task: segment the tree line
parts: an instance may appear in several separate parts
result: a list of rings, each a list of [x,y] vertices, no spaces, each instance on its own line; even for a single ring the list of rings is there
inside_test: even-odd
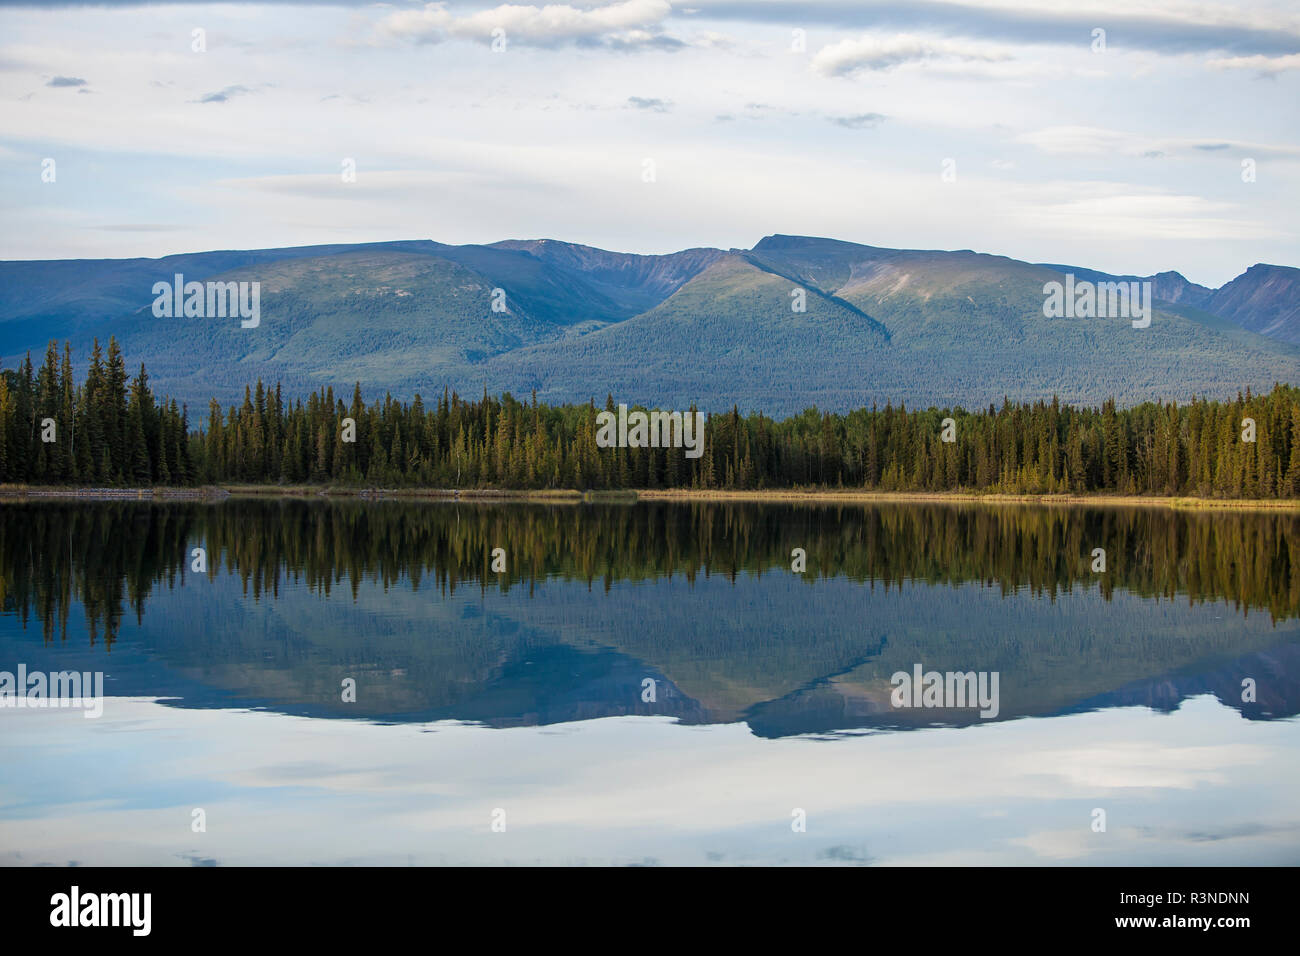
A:
[[[839,414],[810,409],[784,420],[733,411],[706,417],[703,455],[688,459],[680,448],[603,448],[596,445],[597,412],[616,409],[613,395],[603,403],[549,405],[505,395],[466,399],[446,387],[430,407],[418,393],[407,403],[388,395],[367,405],[358,382],[348,402],[328,387],[294,400],[258,381],[235,406],[210,401],[205,424],[192,429],[187,407],[153,393],[145,366],[130,380],[116,340],[104,351],[96,339],[84,380],[75,380],[70,345],[51,343],[38,371],[30,359],[0,375],[0,482],[118,486],[248,483],[539,489],[651,489],[869,488],[890,491],[991,491],[1028,494],[1093,492],[1239,498],[1300,497],[1300,388],[1279,384],[1265,395],[1240,394],[1232,401],[1149,402],[1123,409],[1110,399],[1099,408],[1078,408],[1058,402],[1011,403],[975,410],[876,406]]]
[[[18,368],[0,373],[0,482],[45,484],[148,485],[193,485],[201,476],[192,457],[191,431],[186,410],[174,400],[159,400],[151,389],[144,365],[129,382],[125,362],[116,340],[111,338],[106,354],[96,338],[85,378],[78,384],[74,376],[70,344],[64,343],[61,358],[56,342],[50,342],[41,368],[35,371],[30,353]]]

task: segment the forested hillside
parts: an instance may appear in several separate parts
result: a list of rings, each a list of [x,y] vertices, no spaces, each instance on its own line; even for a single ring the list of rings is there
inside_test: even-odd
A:
[[[447,389],[436,396],[364,400],[360,383],[345,397],[326,387],[304,397],[287,395],[279,384],[246,386],[242,402],[225,407],[213,399],[198,422],[174,399],[156,397],[143,364],[130,381],[119,345],[111,340],[106,353],[96,341],[84,379],[76,376],[69,346],[51,343],[38,370],[30,360],[0,376],[0,482],[127,485],[245,482],[542,489],[858,487],[891,490],[992,490],[1023,493],[1095,492],[1259,498],[1300,496],[1300,388],[1279,385],[1264,395],[1243,394],[1227,402],[1145,403],[1126,409],[1109,399],[1097,407],[1077,407],[1060,402],[1010,403],[976,409],[872,407],[839,414],[810,409],[786,419],[733,412],[707,416],[703,455],[688,459],[681,448],[598,448],[596,403],[554,406],[506,395],[468,400]],[[346,441],[345,419],[353,420],[355,441]]]
[[[1149,328],[1134,328],[1126,318],[1050,318],[1044,315],[1044,286],[1071,273],[1082,282],[1118,278],[1083,268],[1039,265],[977,252],[887,249],[836,240],[776,235],[747,250],[691,249],[665,255],[633,255],[551,240],[510,240],[487,245],[452,246],[428,240],[182,255],[156,259],[0,263],[0,356],[10,368],[54,339],[68,339],[78,355],[115,336],[124,351],[147,365],[158,388],[196,410],[211,398],[238,403],[246,381],[278,381],[294,396],[326,388],[345,394],[358,379],[376,391],[536,394],[548,404],[584,403],[611,393],[622,402],[789,416],[811,405],[838,412],[892,402],[915,406],[1050,401],[1097,405],[1112,397],[1120,407],[1194,395],[1231,400],[1239,389],[1300,383],[1299,270],[1256,265],[1216,292],[1170,272],[1151,277],[1154,313]],[[154,317],[152,287],[180,275],[188,282],[258,283],[261,313],[256,328],[218,317]]]

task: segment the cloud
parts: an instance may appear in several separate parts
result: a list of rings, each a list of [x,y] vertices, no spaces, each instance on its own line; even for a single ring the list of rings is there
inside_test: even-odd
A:
[[[849,116],[827,117],[832,123],[850,129],[863,129],[874,128],[887,118],[882,114],[876,113],[865,113]]]
[[[1274,76],[1288,70],[1300,69],[1300,53],[1273,57],[1261,55],[1244,56],[1212,59],[1206,63],[1213,69],[1241,69],[1258,70],[1262,75]]]
[[[651,50],[676,51],[688,45],[678,38],[662,33],[643,30],[633,30],[618,34],[613,34],[596,41],[578,41],[579,45],[599,45],[615,51],[631,52],[643,50]]]
[[[59,88],[80,87],[84,86],[88,83],[85,79],[77,77],[54,76],[45,86],[49,87]]]
[[[889,31],[934,30],[949,35],[993,39],[1018,44],[1046,44],[1087,47],[1093,28],[1104,25],[1113,45],[1170,54],[1226,51],[1243,54],[1292,54],[1300,52],[1300,17],[1283,5],[1253,9],[1234,4],[1166,0],[1162,4],[1134,4],[1128,0],[1096,0],[1090,3],[951,2],[947,0],[702,0],[699,15],[710,20]]]
[[[673,16],[712,21],[895,31],[936,30],[948,35],[990,38],[1018,44],[1088,45],[1093,27],[1103,26],[1124,49],[1157,51],[1168,54],[1196,52],[1274,55],[1279,57],[1300,52],[1300,18],[1284,2],[1254,5],[1198,0],[1164,0],[1135,4],[1128,0],[1092,0],[1086,3],[1012,2],[1005,0],[701,0],[688,8],[677,8],[654,22]],[[0,8],[145,7],[148,0],[0,0]],[[229,5],[352,7],[383,7],[372,0],[235,0]],[[501,5],[495,9],[542,11],[555,7],[589,14],[591,4],[574,0],[578,7],[561,4],[542,6]],[[174,6],[202,5],[210,0],[170,0]],[[419,10],[401,10],[391,16],[421,14]],[[467,21],[482,13],[460,18]]]
[[[657,28],[671,13],[671,4],[665,0],[624,0],[620,2],[585,8],[562,4],[548,4],[544,6],[507,4],[459,17],[447,10],[444,3],[427,3],[422,10],[403,10],[388,15],[379,24],[379,32],[387,37],[421,43],[440,43],[448,36],[491,43],[494,31],[503,29],[505,42],[544,47],[562,46],[568,44],[603,45],[624,49],[651,47],[670,48],[682,45],[680,41],[665,35]]]
[[[940,61],[994,63],[1013,59],[1008,53],[981,45],[944,39],[927,39],[907,33],[885,38],[870,36],[845,40],[823,47],[812,59],[811,70],[826,76],[849,76],[860,73],[887,70],[907,64]]]
[[[1063,155],[1119,155],[1146,158],[1159,158],[1167,156],[1192,156],[1236,150],[1242,155],[1292,161],[1300,159],[1300,148],[1239,141],[1232,142],[1191,139],[1158,138],[1133,134],[1118,130],[1081,126],[1056,126],[1019,134],[1015,140],[1033,146],[1045,153]]]
[[[1035,201],[1018,203],[1010,215],[1023,228],[1054,234],[1108,241],[1139,240],[1184,241],[1194,239],[1215,241],[1281,238],[1286,233],[1277,224],[1248,216],[1248,210],[1232,203],[1210,200],[1197,195],[1166,192],[1120,183],[1075,182],[1020,188],[1021,199]]]
[[[656,98],[647,98],[635,96],[629,96],[627,102],[629,106],[638,109],[663,113],[669,111],[671,107],[671,101],[668,101]]]
[[[255,91],[240,85],[234,85],[227,87],[220,91],[206,94],[197,100],[190,102],[207,103],[221,103],[226,102],[231,98],[236,96],[250,94]]]
[[[1128,137],[1117,131],[1085,126],[1055,126],[1021,134],[1016,139],[1033,146],[1044,152],[1055,154],[1079,154],[1112,153],[1120,151]]]

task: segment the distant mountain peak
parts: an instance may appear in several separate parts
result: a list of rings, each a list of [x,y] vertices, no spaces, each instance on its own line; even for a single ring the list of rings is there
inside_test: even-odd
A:
[[[1300,343],[1300,269],[1263,263],[1257,263],[1215,292],[1206,307],[1212,313],[1259,334],[1291,343]]]
[[[858,243],[830,238],[777,234],[773,234],[762,238],[750,251],[759,252],[781,250],[804,249],[819,247],[831,247],[867,249],[876,248]]]

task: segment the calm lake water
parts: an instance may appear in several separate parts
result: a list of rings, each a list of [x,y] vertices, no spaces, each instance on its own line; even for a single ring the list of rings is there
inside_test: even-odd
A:
[[[1300,851],[1300,515],[940,505],[816,506],[659,504],[547,505],[231,499],[217,504],[43,502],[0,506],[0,672],[103,671],[103,716],[68,708],[0,708],[0,862],[8,864],[1066,864],[1298,864]],[[895,707],[891,675],[924,671],[997,674],[997,716],[967,706]],[[794,548],[806,551],[806,572],[791,572]],[[1093,571],[1095,548],[1105,549],[1106,572]],[[193,570],[194,548],[206,550],[206,570]],[[493,549],[504,548],[505,571],[493,570]]]

